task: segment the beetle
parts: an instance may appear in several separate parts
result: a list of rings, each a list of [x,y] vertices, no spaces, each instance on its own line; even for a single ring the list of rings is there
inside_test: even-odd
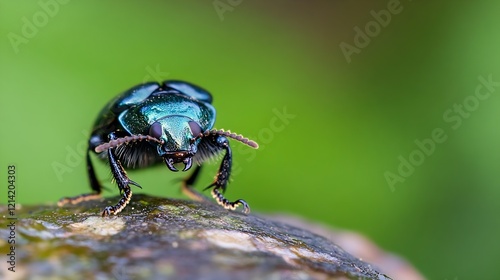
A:
[[[129,178],[124,168],[131,169],[142,168],[163,162],[172,172],[178,172],[177,166],[184,164],[182,171],[188,171],[195,161],[197,166],[189,177],[183,180],[181,189],[189,197],[198,201],[205,201],[206,197],[192,187],[200,173],[203,162],[225,151],[215,180],[204,189],[212,188],[211,193],[217,203],[227,209],[234,210],[241,205],[245,214],[251,210],[248,205],[242,198],[232,202],[223,197],[231,171],[232,154],[228,138],[236,140],[253,148],[258,148],[258,143],[229,131],[213,129],[216,117],[216,111],[212,104],[212,95],[204,89],[189,82],[177,80],[168,80],[161,83],[149,82],[135,86],[112,99],[100,112],[94,124],[88,143],[86,156],[87,172],[92,192],[73,197],[63,198],[57,203],[61,206],[69,203],[73,204],[101,197],[102,187],[97,178],[90,155],[93,151],[101,160],[107,160],[113,177],[121,194],[121,199],[114,205],[107,206],[102,213],[103,217],[118,214],[126,207],[132,196],[131,185],[143,188],[138,184]]]

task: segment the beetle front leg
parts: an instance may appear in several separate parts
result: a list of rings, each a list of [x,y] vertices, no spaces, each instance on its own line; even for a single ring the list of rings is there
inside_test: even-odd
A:
[[[129,185],[134,185],[141,188],[139,184],[129,179],[122,165],[118,159],[117,160],[114,152],[115,148],[111,148],[107,150],[108,154],[108,158],[111,170],[114,178],[122,195],[122,197],[116,205],[112,206],[107,206],[102,213],[103,217],[112,215],[113,214],[115,215],[121,212],[126,206],[129,203],[132,196],[132,191]],[[113,132],[109,135],[109,139],[112,140],[117,139]]]
[[[226,199],[223,195],[220,190],[225,191],[230,175],[232,164],[232,153],[227,138],[222,136],[218,136],[213,140],[214,144],[226,151],[222,161],[218,172],[213,183],[206,188],[214,187],[211,192],[213,197],[217,202],[218,204],[222,206],[226,209],[235,210],[238,206],[242,205],[244,213],[250,213],[250,208],[246,201],[239,199],[233,202]]]

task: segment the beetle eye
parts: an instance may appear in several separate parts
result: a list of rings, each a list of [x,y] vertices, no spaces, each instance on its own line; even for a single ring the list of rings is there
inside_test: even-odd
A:
[[[195,137],[202,133],[200,125],[197,122],[193,121],[189,121],[188,123],[192,134]]]
[[[154,122],[151,126],[149,130],[149,135],[155,138],[160,139],[160,138],[162,134],[162,125],[158,122]]]

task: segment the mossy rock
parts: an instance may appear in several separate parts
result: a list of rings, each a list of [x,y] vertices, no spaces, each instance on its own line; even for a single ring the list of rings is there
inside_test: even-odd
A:
[[[103,208],[120,198],[103,199],[60,208],[56,206],[26,206],[16,210],[17,219],[16,226],[15,272],[8,271],[3,261],[1,279],[198,279],[391,279],[377,271],[370,265],[349,254],[323,237],[302,229],[253,214],[248,215],[223,209],[217,205],[189,201],[160,198],[143,195],[134,195],[128,207],[117,216],[102,218],[100,214]],[[3,216],[0,229],[1,236],[9,236],[7,214]],[[5,257],[11,248],[3,237],[0,242],[1,254]],[[7,213],[6,206],[0,206],[1,213]]]

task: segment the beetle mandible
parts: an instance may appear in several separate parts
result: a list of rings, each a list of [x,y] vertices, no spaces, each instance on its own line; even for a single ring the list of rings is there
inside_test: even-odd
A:
[[[131,185],[142,187],[129,178],[124,168],[143,168],[162,162],[172,171],[177,172],[176,164],[184,164],[183,172],[191,168],[194,160],[197,166],[192,174],[182,182],[182,191],[189,197],[198,201],[203,201],[207,198],[193,188],[204,161],[224,151],[225,153],[214,181],[205,189],[212,188],[212,197],[224,208],[234,210],[241,205],[246,214],[251,210],[248,205],[242,198],[232,202],[223,197],[231,171],[232,154],[228,138],[234,139],[253,148],[258,148],[258,143],[229,131],[213,129],[216,115],[215,109],[212,105],[212,96],[208,91],[191,83],[175,80],[166,80],[162,84],[151,82],[138,85],[124,92],[109,102],[98,115],[92,130],[86,155],[87,171],[92,193],[62,199],[57,203],[61,206],[68,203],[75,204],[82,201],[101,198],[102,187],[97,178],[90,156],[91,151],[98,154],[99,158],[108,161],[114,179],[122,196],[117,205],[107,206],[102,213],[103,217],[117,214],[125,208],[132,196]]]

